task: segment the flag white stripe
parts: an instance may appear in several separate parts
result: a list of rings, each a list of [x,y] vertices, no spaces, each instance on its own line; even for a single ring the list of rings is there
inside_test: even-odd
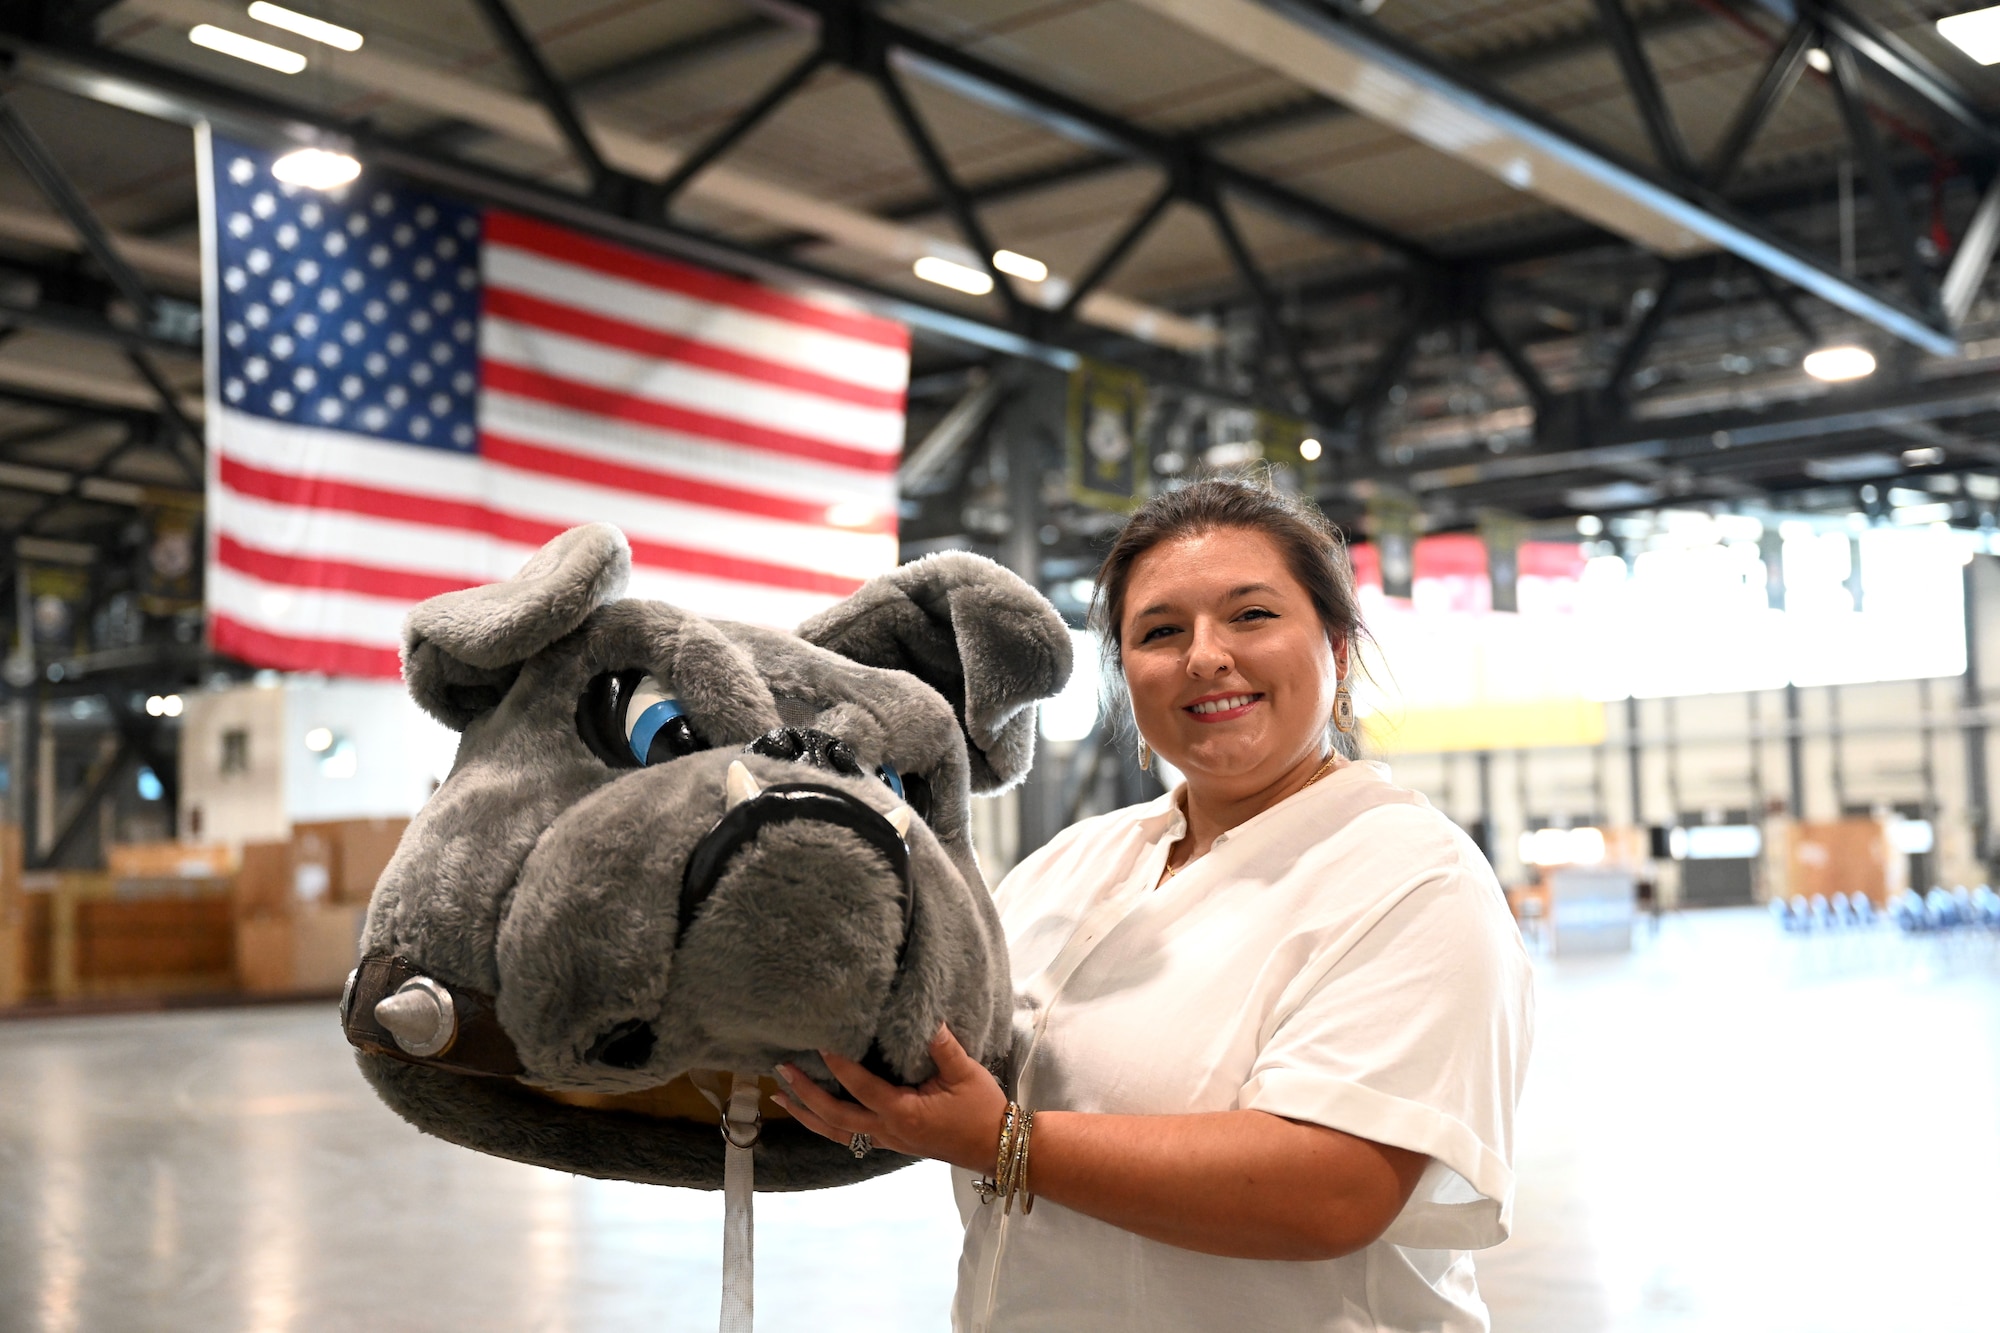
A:
[[[228,568],[211,565],[207,578],[211,600],[218,611],[250,627],[286,637],[333,640],[375,648],[397,648],[401,642],[401,625],[412,604],[406,601],[272,583]],[[641,569],[635,571],[626,597],[662,601],[698,615],[790,628],[839,599],[828,596],[761,588],[706,578]]]
[[[215,487],[207,507],[214,530],[257,549],[281,555],[383,567],[475,583],[510,578],[534,552],[535,547],[466,531],[325,509],[290,506],[240,494],[223,485]]]
[[[366,646],[394,648],[400,644],[401,623],[413,603],[346,592],[306,589],[268,582],[221,565],[211,564],[207,575],[209,600],[219,611],[247,625],[289,637],[329,639]]]
[[[859,407],[817,395],[734,376],[683,363],[639,355],[588,340],[538,329],[489,315],[481,323],[481,355],[486,361],[521,367],[617,393],[635,395],[660,404],[892,457],[900,453],[905,428],[901,412]]]
[[[721,510],[689,506],[585,484],[495,467],[480,479],[486,504],[504,514],[565,527],[588,521],[612,522],[636,542],[647,541],[860,579],[892,566],[897,543],[894,536],[801,525]],[[316,508],[302,508],[244,495],[218,483],[212,520],[217,528],[259,548],[283,554],[470,577],[506,577],[531,552],[483,534]],[[500,547],[509,554],[487,556],[488,546]],[[465,549],[456,560],[449,555],[453,543]]]
[[[485,250],[484,277],[489,287],[519,292],[669,334],[684,336],[721,348],[879,390],[900,392],[908,385],[908,352],[765,315],[701,300],[489,241]]]
[[[898,493],[895,474],[853,471],[801,460],[783,459],[698,441],[634,423],[613,420],[489,390],[482,395],[481,425],[492,433],[581,457],[784,499],[828,506],[850,500],[886,509],[893,508]]]

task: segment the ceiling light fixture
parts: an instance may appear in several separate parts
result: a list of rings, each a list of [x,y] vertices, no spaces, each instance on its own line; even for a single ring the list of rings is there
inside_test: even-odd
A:
[[[1985,66],[2000,63],[2000,5],[1938,19],[1936,25],[1939,35],[1957,47],[1975,62]]]
[[[927,255],[916,259],[913,270],[918,278],[972,295],[984,295],[992,291],[994,283],[991,274],[940,257]]]
[[[1315,461],[1321,457],[1322,451],[1321,442],[1315,438],[1306,438],[1299,444],[1299,454],[1306,462]]]
[[[256,0],[248,6],[247,14],[251,18],[344,51],[356,51],[362,46],[364,39],[360,32],[260,0]]]
[[[307,60],[303,54],[206,23],[194,27],[187,35],[193,44],[286,74],[297,74],[306,68]]]
[[[1805,58],[1808,65],[1820,74],[1830,74],[1832,67],[1832,63],[1830,57],[1824,49],[1814,47],[1807,50]]]
[[[1036,283],[1046,280],[1049,273],[1048,266],[1040,261],[1014,251],[1004,249],[994,252],[992,259],[994,267],[1005,273]]]
[[[1803,360],[1802,367],[1809,376],[1827,382],[1840,382],[1862,378],[1873,373],[1876,368],[1876,359],[1867,349],[1857,346],[1845,345],[1822,348],[1808,354]]]
[[[360,163],[350,155],[317,148],[300,148],[279,157],[272,165],[272,175],[281,182],[315,190],[333,190],[352,182],[360,173]]]

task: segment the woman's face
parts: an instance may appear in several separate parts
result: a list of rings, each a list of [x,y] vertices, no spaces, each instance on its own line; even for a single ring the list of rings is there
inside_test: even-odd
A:
[[[1221,529],[1161,543],[1138,557],[1128,582],[1120,630],[1121,660],[1140,732],[1153,749],[1196,782],[1218,783],[1250,793],[1274,782],[1308,755],[1319,756],[1347,646],[1331,642],[1306,590],[1292,575],[1279,545],[1260,530]]]

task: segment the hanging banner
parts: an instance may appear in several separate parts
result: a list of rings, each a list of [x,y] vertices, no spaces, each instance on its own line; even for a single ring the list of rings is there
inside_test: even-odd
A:
[[[1487,511],[1479,517],[1479,533],[1485,547],[1487,570],[1491,588],[1490,608],[1494,611],[1510,612],[1519,611],[1520,548],[1527,531],[1527,523],[1516,516],[1496,511]]]
[[[139,558],[136,580],[142,611],[149,616],[170,617],[200,604],[200,577],[202,553],[199,510],[182,505],[154,505],[144,512],[149,536]]]
[[[1146,498],[1147,454],[1141,432],[1141,419],[1146,399],[1145,379],[1134,372],[1085,360],[1072,372],[1069,389],[1067,443],[1068,473],[1072,497],[1080,503],[1112,511],[1132,511]]]
[[[1368,500],[1366,528],[1377,549],[1383,593],[1387,597],[1408,600],[1413,596],[1414,552],[1421,511],[1412,498],[1394,494],[1378,494]]]
[[[85,632],[90,589],[90,571],[72,566],[28,565],[21,570],[25,615],[34,656],[44,662],[76,655],[85,650]]]

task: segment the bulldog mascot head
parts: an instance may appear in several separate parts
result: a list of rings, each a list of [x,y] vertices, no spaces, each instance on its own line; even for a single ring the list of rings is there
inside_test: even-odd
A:
[[[618,600],[629,573],[629,548],[616,528],[593,524],[558,536],[508,582],[433,597],[407,618],[403,670],[414,699],[462,736],[453,771],[410,825],[374,896],[340,1017],[363,1072],[387,1104],[420,1129],[474,1150],[590,1176],[716,1189],[724,1179],[716,1080],[767,1077],[780,1060],[824,1077],[816,1050],[836,1050],[906,1084],[931,1076],[927,1044],[944,1021],[976,1059],[997,1064],[1009,1042],[1010,992],[1003,937],[969,842],[969,798],[1016,782],[1032,760],[1035,702],[1059,690],[1072,665],[1068,634],[1050,605],[1014,575],[970,553],[943,553],[897,568],[790,633],[698,617],[659,602]],[[859,1158],[792,1123],[765,1095],[755,1156],[757,1188],[787,1190],[844,1184],[906,1163],[885,1151]]]

